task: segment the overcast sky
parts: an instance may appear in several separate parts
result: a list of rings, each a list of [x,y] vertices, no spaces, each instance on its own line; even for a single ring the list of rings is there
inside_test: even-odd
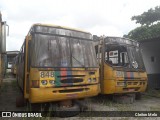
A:
[[[118,36],[122,37],[122,36],[138,26],[140,26],[133,21],[131,21],[131,16],[141,14],[149,9],[160,5],[160,0],[0,0],[0,12],[1,10],[3,20],[6,21],[10,28],[10,35],[7,39],[7,51],[14,50],[19,50],[32,24],[37,23],[46,23],[67,26],[77,28],[90,32],[93,34],[99,35],[114,36]]]

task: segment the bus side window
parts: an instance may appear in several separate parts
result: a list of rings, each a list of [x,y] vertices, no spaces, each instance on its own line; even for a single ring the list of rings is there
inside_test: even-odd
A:
[[[27,59],[25,58],[26,54],[25,56],[26,52],[27,51],[28,51],[27,60],[27,70],[29,73],[30,69],[30,65],[31,61],[30,63],[31,59],[30,57],[31,53],[31,50],[30,52],[31,46],[31,41],[29,39],[28,43],[28,47],[26,51],[26,43],[27,45],[26,40],[27,42],[26,38],[25,41],[24,46],[25,44],[24,49],[24,56],[25,54],[24,59]],[[32,27],[28,35],[29,37],[30,35],[33,40],[34,38],[33,33],[33,29]]]
[[[117,65],[118,63],[118,50],[113,50],[115,51],[109,51],[109,61],[108,59],[109,64]]]
[[[97,53],[97,59],[101,59],[102,54],[101,53]]]
[[[98,45],[96,45],[95,48],[97,61],[98,61],[100,65],[101,62],[102,55],[101,51],[101,47]]]
[[[24,61],[24,45],[23,43],[22,50],[22,61]]]
[[[108,59],[108,52],[105,52],[105,61],[109,60]]]
[[[120,63],[123,65],[127,64],[128,62],[129,64],[128,56],[127,52],[121,52],[120,55]]]

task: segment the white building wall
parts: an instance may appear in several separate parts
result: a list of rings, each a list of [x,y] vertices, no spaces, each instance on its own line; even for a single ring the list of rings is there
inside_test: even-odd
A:
[[[146,68],[147,73],[150,74],[155,74],[160,73],[160,41],[149,41],[151,42],[147,42],[141,43],[142,54],[144,63]]]
[[[160,40],[148,40],[150,41],[141,42],[142,55],[145,66],[147,72],[148,78],[148,87],[156,89],[160,89]]]

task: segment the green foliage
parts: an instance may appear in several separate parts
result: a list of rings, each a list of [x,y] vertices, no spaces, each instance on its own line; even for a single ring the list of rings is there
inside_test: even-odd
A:
[[[134,16],[130,19],[132,20],[136,20],[136,23],[140,23],[141,25],[141,26],[134,29],[129,32],[128,35],[124,35],[123,37],[126,37],[131,39],[140,40],[148,39],[153,38],[160,37],[160,22],[157,21],[160,21],[160,6],[158,7],[159,6],[155,7],[153,10],[152,8],[142,14],[137,16]],[[156,22],[158,23],[155,23]]]
[[[155,22],[160,20],[160,6],[155,7],[153,10],[152,8],[148,10],[148,11],[143,13],[143,14],[135,16],[132,17],[131,20],[136,20],[136,23],[140,23],[142,25],[148,25],[146,26],[151,25]]]
[[[128,35],[124,35],[124,37],[126,37],[137,40],[141,40],[151,38],[159,37],[160,35],[160,23],[157,23],[157,24],[150,26],[144,26],[138,27],[128,33]]]

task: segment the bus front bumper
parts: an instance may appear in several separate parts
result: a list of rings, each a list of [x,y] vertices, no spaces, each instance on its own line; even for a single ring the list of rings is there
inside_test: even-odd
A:
[[[49,102],[65,100],[70,99],[76,99],[89,97],[98,95],[98,94],[100,91],[100,86],[99,84],[95,84],[93,85],[82,86],[68,87],[51,88],[31,88],[30,90],[29,99],[30,103],[38,103]]]
[[[117,81],[112,80],[108,81],[106,81],[108,80],[104,81],[104,86],[102,90],[101,91],[102,94],[119,94],[128,93],[143,92],[145,91],[147,86],[147,82],[146,80],[142,81],[127,81],[126,84],[128,85],[123,86],[117,85]],[[122,82],[124,82],[123,80]]]

